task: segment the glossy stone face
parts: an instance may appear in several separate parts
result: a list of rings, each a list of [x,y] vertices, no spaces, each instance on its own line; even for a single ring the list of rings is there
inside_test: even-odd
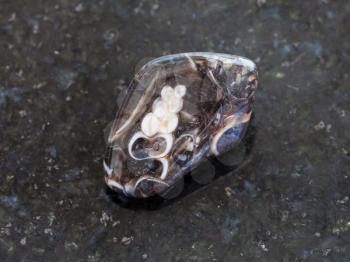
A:
[[[103,166],[106,172],[105,181],[110,188],[130,197],[144,198],[165,192],[197,165],[205,157],[218,155],[237,145],[243,136],[250,119],[255,92],[257,85],[257,71],[254,63],[245,58],[225,54],[209,53],[185,53],[158,58],[151,61],[141,68],[132,81],[118,110],[108,138],[108,152]]]

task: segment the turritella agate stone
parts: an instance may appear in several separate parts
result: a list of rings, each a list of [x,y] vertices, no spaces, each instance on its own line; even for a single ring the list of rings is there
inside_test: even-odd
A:
[[[158,58],[149,62],[141,68],[132,81],[118,110],[108,138],[108,151],[103,164],[106,172],[105,179],[108,187],[128,197],[145,198],[155,195],[161,195],[175,184],[197,166],[204,157],[217,156],[237,145],[243,136],[251,116],[254,97],[257,86],[257,72],[255,64],[246,58],[226,54],[212,53],[183,53]]]

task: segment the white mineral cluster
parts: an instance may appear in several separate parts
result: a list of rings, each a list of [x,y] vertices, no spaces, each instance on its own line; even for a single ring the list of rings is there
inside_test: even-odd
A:
[[[178,113],[182,110],[183,104],[183,98],[186,93],[186,87],[183,85],[176,85],[174,89],[170,86],[164,86],[161,92],[161,96],[157,98],[154,102],[152,106],[152,112],[146,114],[143,119],[141,125],[141,129],[144,134],[149,137],[152,137],[158,133],[165,134],[169,134],[173,132],[177,128],[179,120],[178,117]]]

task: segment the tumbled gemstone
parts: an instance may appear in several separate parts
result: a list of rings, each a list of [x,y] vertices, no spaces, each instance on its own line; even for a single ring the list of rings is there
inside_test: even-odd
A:
[[[159,195],[167,191],[198,165],[204,157],[217,156],[237,145],[243,137],[251,116],[254,97],[257,86],[257,72],[255,64],[246,58],[226,54],[210,53],[183,53],[174,55],[165,56],[151,61],[144,65],[135,76],[122,100],[108,138],[108,152],[104,161],[104,167],[106,172],[105,181],[110,188],[129,197],[142,198]]]

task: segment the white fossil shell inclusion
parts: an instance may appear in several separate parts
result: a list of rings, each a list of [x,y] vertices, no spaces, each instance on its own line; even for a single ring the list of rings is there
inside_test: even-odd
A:
[[[171,135],[177,128],[179,121],[177,113],[181,111],[183,104],[183,98],[186,92],[186,87],[183,85],[178,85],[174,89],[167,85],[162,88],[161,95],[152,103],[152,112],[147,113],[142,120],[141,127],[141,131],[135,133],[131,138],[128,145],[128,151],[130,156],[135,160],[139,160],[154,159],[161,164],[162,168],[160,179],[165,179],[168,172],[169,165],[168,161],[165,157],[173,147],[173,136]],[[147,150],[148,157],[137,157],[133,152],[133,146],[140,138],[149,139],[164,138],[165,147],[164,151],[160,153],[155,153],[151,150]]]
[[[161,97],[158,97],[153,103],[152,108],[152,112],[145,115],[142,121],[141,125],[141,129],[143,133],[147,136],[151,137],[157,134],[158,132],[163,133],[172,133],[177,128],[178,124],[178,117],[177,113],[179,113],[183,106],[183,98],[186,92],[186,87],[183,85],[176,85],[175,89],[167,85],[162,88]]]
[[[178,116],[174,113],[168,113],[166,117],[162,118],[161,117],[160,124],[160,132],[163,133],[172,133],[177,128],[178,124]]]
[[[175,96],[179,98],[182,98],[186,93],[186,86],[184,85],[177,85],[175,88]]]
[[[175,97],[171,99],[166,102],[167,103],[169,112],[173,113],[177,113],[181,111],[183,104],[183,100],[181,98]]]
[[[160,99],[159,98],[155,100],[152,107],[152,111],[156,116],[160,118],[165,117],[168,112],[168,107],[166,103]]]
[[[246,58],[226,54],[204,53],[186,53],[167,56],[150,61],[139,70],[130,86],[116,117],[108,139],[109,148],[104,164],[106,184],[112,189],[130,197],[145,198],[165,191],[177,181],[188,173],[204,157],[218,155],[237,144],[243,136],[250,119],[257,85],[257,71],[254,63]]]
[[[133,149],[133,145],[140,139],[147,139],[149,138],[143,134],[145,133],[141,132],[136,132],[131,138],[129,143],[128,144],[128,150],[129,154],[132,158],[136,160],[155,159],[161,158],[167,155],[170,151],[172,147],[173,143],[173,136],[169,134],[161,134],[154,137],[153,140],[160,138],[164,140],[165,146],[163,150],[164,151],[159,152],[159,150],[153,150],[155,151],[149,150],[148,150],[147,154],[149,155],[145,157],[138,157],[134,154]]]
[[[159,128],[160,122],[158,118],[155,114],[151,113],[147,113],[149,114],[146,114],[142,121],[141,126],[142,132],[147,136],[151,137],[153,136],[159,131],[160,127]]]

